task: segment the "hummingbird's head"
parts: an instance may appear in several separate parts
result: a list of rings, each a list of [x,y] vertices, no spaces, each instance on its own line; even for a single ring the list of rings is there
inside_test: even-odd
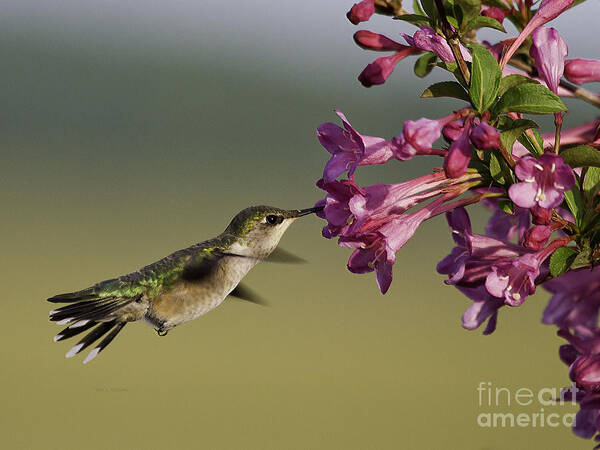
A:
[[[269,255],[276,247],[285,231],[297,218],[322,210],[324,207],[317,207],[300,210],[285,210],[268,206],[252,206],[241,211],[234,217],[226,229],[224,233],[238,237],[241,244],[254,256],[263,258]]]

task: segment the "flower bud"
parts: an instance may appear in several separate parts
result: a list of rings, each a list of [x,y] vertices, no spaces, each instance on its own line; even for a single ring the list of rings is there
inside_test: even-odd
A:
[[[523,244],[524,246],[533,250],[541,250],[548,241],[552,233],[552,229],[546,225],[535,225],[525,232]]]
[[[494,148],[498,148],[499,144],[500,134],[497,129],[496,129],[485,122],[481,122],[481,123],[472,129],[470,133],[470,139],[474,146],[479,149],[482,150]]]
[[[461,135],[463,128],[464,123],[463,119],[462,120],[450,122],[445,125],[442,130],[442,134],[445,140],[450,143],[456,140]]]
[[[552,214],[552,209],[548,209],[540,207],[536,205],[531,210],[532,218],[532,222],[537,225],[549,225],[551,220]]]
[[[595,82],[600,81],[600,60],[592,60],[578,58],[567,60],[565,63],[564,76],[570,81],[579,84],[590,82]]]
[[[482,16],[489,17],[495,19],[499,22],[502,23],[505,18],[511,11],[506,9],[497,7],[482,5],[482,9],[480,15]]]
[[[468,138],[470,129],[469,125],[466,125],[461,134],[450,146],[443,165],[446,175],[450,178],[456,178],[464,174],[467,168],[471,158],[471,146]]]
[[[364,87],[383,84],[393,71],[397,63],[407,55],[399,52],[392,55],[378,58],[374,61],[366,66],[364,70],[359,74],[358,79]]]
[[[365,0],[354,4],[350,10],[346,15],[349,21],[355,25],[357,25],[361,22],[368,21],[373,14],[375,9],[374,4],[374,0]]]
[[[382,51],[398,51],[408,48],[406,46],[394,41],[383,35],[366,30],[360,30],[355,33],[353,37],[356,44],[362,48],[367,50]]]

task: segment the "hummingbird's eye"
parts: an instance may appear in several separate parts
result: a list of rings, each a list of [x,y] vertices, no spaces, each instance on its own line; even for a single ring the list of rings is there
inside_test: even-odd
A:
[[[283,221],[283,217],[282,216],[274,215],[267,215],[265,218],[266,223],[270,224],[271,225],[275,225],[280,223]]]

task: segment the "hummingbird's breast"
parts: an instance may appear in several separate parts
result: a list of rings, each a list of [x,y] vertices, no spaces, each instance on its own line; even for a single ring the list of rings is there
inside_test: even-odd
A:
[[[200,281],[180,280],[167,291],[151,300],[144,319],[154,327],[166,332],[176,326],[194,319],[214,309],[222,303],[227,296],[253,267],[257,264],[258,260],[254,258],[244,258],[227,256],[217,263],[212,271]]]

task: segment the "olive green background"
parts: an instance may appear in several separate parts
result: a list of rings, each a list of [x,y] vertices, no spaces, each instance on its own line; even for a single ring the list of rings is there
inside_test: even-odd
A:
[[[556,330],[539,322],[548,294],[541,292],[519,308],[501,310],[498,331],[489,337],[460,328],[460,315],[470,303],[435,273],[435,265],[453,246],[443,217],[426,224],[399,254],[389,294],[380,296],[373,275],[350,275],[345,266],[349,252],[320,237],[322,221],[312,216],[297,222],[282,239],[282,246],[310,261],[303,265],[260,264],[246,281],[270,301],[270,308],[229,300],[217,310],[160,338],[147,325],[130,324],[101,356],[85,367],[81,357],[63,358],[73,342],[53,343],[51,338],[61,329],[46,319],[51,306],[44,298],[134,270],[175,250],[218,234],[238,210],[256,203],[289,208],[308,208],[322,195],[315,186],[328,155],[315,139],[315,128],[324,121],[337,120],[331,109],[340,107],[360,133],[390,137],[400,132],[403,120],[440,116],[460,103],[418,100],[419,92],[443,73],[426,80],[414,79],[410,63],[402,64],[386,85],[364,90],[355,79],[364,65],[378,55],[359,50],[350,40],[355,29],[343,17],[351,2],[173,2],[170,7],[157,2],[23,2],[7,1],[0,15],[0,137],[2,336],[0,343],[0,430],[4,449],[192,449],[434,449],[591,448],[591,443],[574,437],[568,428],[479,428],[475,420],[480,412],[538,413],[542,405],[479,407],[476,388],[481,381],[515,390],[568,386],[567,368],[558,360]],[[562,20],[572,56],[598,56],[582,37],[600,10],[589,2]],[[441,161],[426,159],[358,170],[360,183],[403,181],[430,170]],[[397,33],[411,28],[379,17],[368,28]],[[591,108],[571,102],[570,126],[595,113]],[[480,230],[485,214],[475,206],[472,213]],[[544,411],[568,413],[576,408],[550,406]]]

